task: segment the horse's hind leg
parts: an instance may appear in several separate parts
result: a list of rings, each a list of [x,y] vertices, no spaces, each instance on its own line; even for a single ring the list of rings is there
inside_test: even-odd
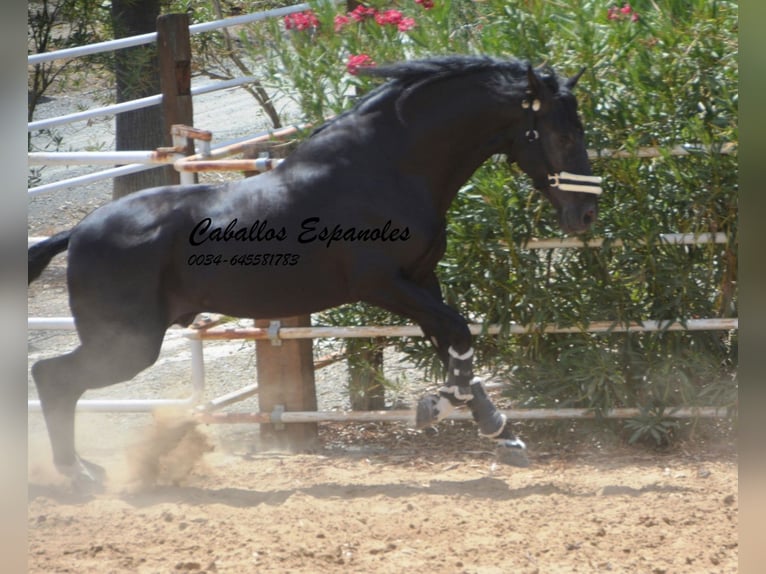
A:
[[[90,336],[83,338],[83,344],[72,352],[58,357],[42,360],[33,365],[32,371],[50,439],[54,462],[58,470],[71,478],[79,486],[97,486],[103,479],[105,473],[101,467],[80,458],[75,450],[75,409],[78,400],[86,390],[97,388],[128,380],[156,361],[164,333],[164,328],[131,333],[118,326],[112,326],[106,335],[103,330],[100,336]]]

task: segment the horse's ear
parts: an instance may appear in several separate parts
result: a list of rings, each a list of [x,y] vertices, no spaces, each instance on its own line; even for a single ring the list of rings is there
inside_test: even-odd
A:
[[[583,67],[577,74],[569,78],[565,82],[565,87],[571,91],[576,85],[580,78],[584,73],[586,71],[586,67]]]
[[[535,71],[531,64],[527,64],[528,89],[529,93],[534,96],[538,97],[542,95],[543,91],[542,81]]]

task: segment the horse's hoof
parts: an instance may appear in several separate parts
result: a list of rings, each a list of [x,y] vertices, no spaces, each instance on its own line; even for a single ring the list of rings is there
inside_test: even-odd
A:
[[[527,467],[530,465],[525,444],[520,439],[507,439],[499,441],[496,450],[498,461],[504,464],[520,467]]]
[[[78,457],[78,461],[83,469],[85,470],[89,478],[96,482],[101,483],[105,482],[106,478],[106,470],[101,466],[84,459]]]
[[[434,394],[430,394],[422,397],[417,404],[416,415],[416,428],[421,429],[430,427],[437,423],[439,419],[438,417],[439,411],[437,407],[440,397]]]
[[[74,464],[65,466],[57,466],[58,470],[64,475],[68,477],[71,482],[72,488],[77,492],[83,494],[93,494],[103,492],[106,475],[105,469],[101,466],[83,459],[78,456]]]

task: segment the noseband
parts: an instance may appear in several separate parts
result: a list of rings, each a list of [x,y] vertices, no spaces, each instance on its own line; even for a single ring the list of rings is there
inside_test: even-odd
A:
[[[547,183],[548,187],[557,187],[563,191],[588,193],[596,195],[602,194],[601,182],[602,178],[598,176],[576,174],[564,171],[555,173],[543,148],[541,146],[541,155],[548,170]],[[524,99],[521,104],[522,108],[528,112],[527,117],[528,129],[524,132],[529,144],[540,143],[540,135],[536,127],[536,113],[541,109],[541,103],[539,99]]]

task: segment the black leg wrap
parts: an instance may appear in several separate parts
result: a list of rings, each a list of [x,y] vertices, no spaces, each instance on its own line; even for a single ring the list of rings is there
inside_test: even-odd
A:
[[[487,396],[480,379],[476,378],[472,381],[471,390],[474,397],[468,404],[479,427],[480,434],[497,442],[496,452],[500,463],[523,467],[529,466],[526,450],[526,445],[513,434],[505,418]]]
[[[478,425],[480,434],[493,439],[500,437],[505,430],[505,418],[497,409],[488,397],[480,379],[476,378],[471,382],[471,391],[474,398],[467,403]]]

